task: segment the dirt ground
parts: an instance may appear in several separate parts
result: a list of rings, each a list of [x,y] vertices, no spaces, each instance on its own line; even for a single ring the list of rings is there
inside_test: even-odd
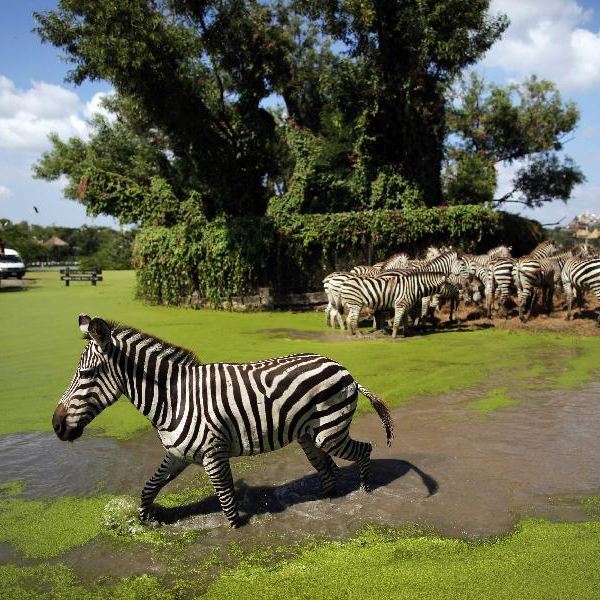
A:
[[[555,301],[555,309],[550,315],[542,314],[534,309],[531,317],[525,324],[519,320],[517,308],[513,305],[509,310],[509,319],[504,318],[495,313],[491,320],[486,318],[483,310],[475,307],[462,307],[458,314],[467,327],[477,328],[491,326],[503,329],[517,330],[522,329],[533,331],[563,333],[572,333],[578,335],[593,336],[600,335],[600,329],[597,323],[597,319],[600,312],[600,303],[595,297],[588,295],[585,306],[582,310],[573,306],[573,320],[566,321],[567,314],[565,304],[562,299]],[[447,320],[447,313],[443,313],[442,321]]]

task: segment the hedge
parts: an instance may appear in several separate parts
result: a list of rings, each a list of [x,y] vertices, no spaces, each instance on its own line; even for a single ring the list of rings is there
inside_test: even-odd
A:
[[[150,302],[172,304],[186,303],[194,291],[216,306],[231,297],[251,293],[259,287],[269,287],[278,292],[300,292],[320,290],[322,277],[333,270],[342,270],[356,264],[372,263],[401,250],[417,253],[432,244],[448,244],[475,252],[484,251],[500,243],[511,244],[515,255],[525,254],[544,236],[540,224],[510,214],[475,205],[458,205],[446,207],[381,210],[324,214],[307,214],[245,218],[219,217],[211,221],[198,221],[194,224],[146,227],[137,234],[134,250],[134,263],[137,269],[138,295]]]

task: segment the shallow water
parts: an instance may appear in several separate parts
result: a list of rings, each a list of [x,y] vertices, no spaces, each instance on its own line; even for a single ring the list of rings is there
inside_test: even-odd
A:
[[[436,398],[417,399],[394,411],[395,439],[392,449],[386,447],[383,427],[375,414],[356,419],[351,430],[354,439],[374,441],[378,445],[373,452],[372,478],[375,489],[369,495],[358,490],[358,475],[353,465],[341,464],[338,498],[321,499],[319,481],[297,444],[266,455],[244,459],[244,468],[233,466],[241,511],[248,516],[249,524],[234,532],[227,527],[214,494],[185,507],[161,510],[168,531],[203,530],[202,540],[187,548],[186,555],[201,558],[233,541],[248,549],[264,542],[286,543],[305,540],[308,535],[347,538],[368,522],[397,527],[413,524],[451,536],[478,537],[507,532],[522,516],[537,515],[557,520],[586,518],[576,498],[600,491],[600,401],[600,382],[576,391],[555,391],[543,387],[509,390],[510,395],[521,400],[519,404],[482,415],[468,406],[485,395],[485,390],[471,390]],[[3,460],[0,481],[24,479],[26,496],[35,497],[93,494],[106,491],[116,494],[137,494],[163,457],[160,445],[153,432],[135,441],[120,442],[88,434],[72,444],[65,444],[48,434],[11,435],[0,438]],[[123,574],[149,571],[148,549],[135,546],[115,550],[115,545],[100,540],[70,553],[66,560],[88,574]],[[193,466],[164,491],[184,487],[200,471]],[[152,560],[152,572],[164,573],[167,567]],[[12,559],[12,552],[0,550],[1,562]]]

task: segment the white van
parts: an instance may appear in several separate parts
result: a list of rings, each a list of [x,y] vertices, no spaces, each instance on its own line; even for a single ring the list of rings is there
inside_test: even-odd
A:
[[[23,260],[15,250],[6,247],[3,254],[0,254],[0,278],[4,278],[15,277],[19,279],[22,279],[26,271],[25,265]]]

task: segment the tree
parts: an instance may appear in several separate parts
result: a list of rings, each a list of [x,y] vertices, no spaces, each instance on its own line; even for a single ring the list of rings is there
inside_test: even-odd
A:
[[[559,155],[576,126],[580,115],[573,102],[563,102],[554,83],[532,77],[524,82],[503,87],[486,83],[474,72],[457,87],[449,113],[448,163],[445,175],[446,198],[451,203],[473,203],[490,202],[497,206],[505,202],[518,202],[531,207],[556,199],[568,200],[575,185],[584,181],[584,176],[572,159]],[[496,166],[501,164],[510,165],[515,163],[521,164],[513,179],[511,190],[500,198],[494,199],[496,188]]]
[[[343,0],[306,0],[301,3],[307,14],[321,20],[324,31],[347,49],[348,61],[353,64],[346,71],[360,76],[339,86],[338,109],[347,120],[352,121],[357,131],[355,150],[362,177],[374,182],[380,168],[397,173],[422,192],[426,205],[440,204],[442,197],[440,176],[446,133],[446,114],[445,95],[448,87],[464,68],[476,62],[502,34],[509,23],[504,15],[493,17],[488,14],[489,0],[475,0],[467,3],[462,0],[392,0],[388,2]]]
[[[263,214],[268,196],[268,181],[276,178],[279,171],[277,136],[273,116],[260,104],[277,88],[282,87],[281,80],[289,77],[290,53],[294,46],[293,32],[277,24],[277,11],[257,0],[234,0],[195,2],[183,0],[130,0],[117,5],[111,0],[61,0],[56,10],[35,14],[41,38],[61,48],[74,67],[67,79],[77,84],[85,80],[103,79],[112,83],[121,99],[129,104],[143,128],[165,142],[180,165],[185,186],[204,194],[207,214]]]

